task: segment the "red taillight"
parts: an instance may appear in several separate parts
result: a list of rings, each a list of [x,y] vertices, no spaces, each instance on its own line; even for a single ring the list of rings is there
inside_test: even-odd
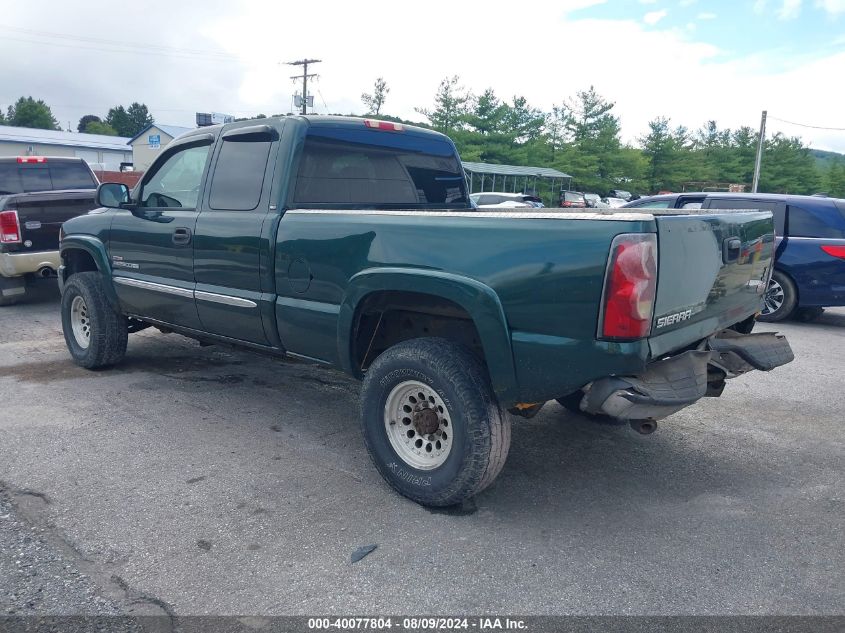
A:
[[[47,163],[47,157],[34,156],[30,156],[28,157],[17,157],[17,163]]]
[[[611,246],[609,263],[605,279],[603,314],[601,322],[600,337],[608,339],[636,339],[646,337],[650,333],[657,282],[657,242],[655,234],[624,234],[616,237]]]
[[[392,122],[369,119],[365,119],[364,122],[365,126],[372,129],[387,131],[404,131],[404,126],[401,124]]]
[[[17,210],[7,210],[5,211],[0,211],[0,243],[8,244],[9,243],[17,243],[21,242],[21,233]]]
[[[826,253],[832,256],[839,258],[845,259],[845,245],[821,245],[821,249]]]

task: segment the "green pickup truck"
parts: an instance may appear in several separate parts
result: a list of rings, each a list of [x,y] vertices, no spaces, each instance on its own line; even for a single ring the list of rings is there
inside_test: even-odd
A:
[[[99,209],[64,223],[61,244],[62,323],[69,352],[79,365],[92,369],[118,364],[125,355],[128,333],[150,325],[207,342],[227,343],[330,365],[363,380],[359,415],[364,439],[376,468],[396,491],[425,505],[454,505],[488,487],[501,470],[509,450],[511,414],[531,417],[550,399],[595,419],[622,421],[643,434],[653,431],[657,421],[706,396],[720,396],[726,380],[754,369],[769,370],[793,359],[787,340],[775,334],[750,334],[773,265],[773,220],[770,212],[585,213],[538,209],[477,210],[470,201],[462,165],[451,139],[432,131],[371,119],[303,116],[267,119],[193,130],[169,144],[133,191],[112,182],[98,188]]]

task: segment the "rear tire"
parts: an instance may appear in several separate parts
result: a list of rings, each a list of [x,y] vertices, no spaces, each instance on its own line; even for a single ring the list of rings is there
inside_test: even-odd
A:
[[[494,481],[505,463],[510,443],[510,420],[499,408],[483,365],[469,350],[446,339],[424,338],[402,342],[386,350],[370,366],[364,378],[361,400],[361,426],[364,440],[373,463],[386,482],[399,493],[424,506],[448,506],[458,504],[480,492]]]
[[[798,297],[794,282],[785,274],[775,269],[765,293],[763,312],[758,316],[757,320],[765,322],[778,322],[789,318],[795,310],[797,303]]]
[[[121,361],[125,357],[128,335],[128,323],[126,318],[113,309],[107,298],[100,273],[96,272],[83,272],[72,275],[65,284],[61,302],[61,312],[63,331],[67,346],[73,359],[78,365],[90,369],[94,369],[111,366]]]

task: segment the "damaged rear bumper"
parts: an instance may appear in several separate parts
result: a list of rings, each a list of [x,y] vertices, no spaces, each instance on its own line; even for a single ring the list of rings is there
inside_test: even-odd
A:
[[[720,396],[724,386],[724,381],[755,369],[768,371],[793,360],[794,355],[785,337],[775,333],[740,334],[731,330],[725,330],[703,341],[697,348],[649,364],[644,372],[636,376],[607,377],[595,381],[586,387],[580,407],[584,412],[607,415],[623,420],[660,420],[692,404],[705,396]]]

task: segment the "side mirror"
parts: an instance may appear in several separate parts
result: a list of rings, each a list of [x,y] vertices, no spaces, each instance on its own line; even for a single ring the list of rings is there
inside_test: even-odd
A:
[[[129,189],[127,185],[120,183],[103,183],[98,186],[96,194],[96,205],[109,208],[126,208],[131,201]]]

